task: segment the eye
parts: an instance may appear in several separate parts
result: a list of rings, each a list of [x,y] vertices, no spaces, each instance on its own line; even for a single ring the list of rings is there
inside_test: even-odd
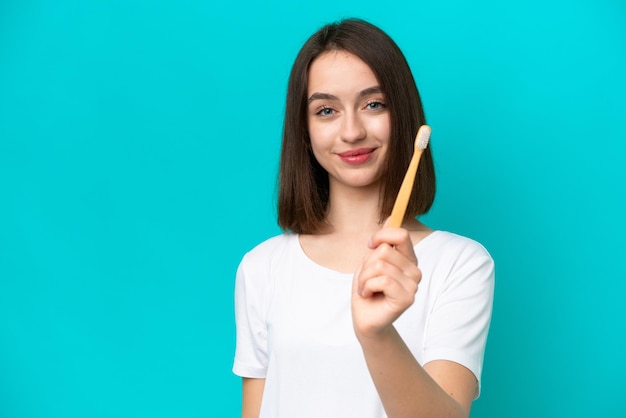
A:
[[[386,106],[383,102],[379,101],[371,101],[373,102],[369,102],[366,104],[366,108],[370,110],[376,110],[374,111],[382,110],[386,108]]]
[[[323,107],[317,111],[316,114],[316,115],[323,116],[331,116],[334,114],[334,110],[331,108],[327,107]]]

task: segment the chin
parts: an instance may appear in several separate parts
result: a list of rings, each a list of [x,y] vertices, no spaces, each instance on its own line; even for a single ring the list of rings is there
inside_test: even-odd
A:
[[[366,178],[359,178],[357,179],[353,179],[350,181],[346,181],[344,184],[351,187],[360,188],[373,188],[378,189],[380,186],[380,180],[378,179]]]

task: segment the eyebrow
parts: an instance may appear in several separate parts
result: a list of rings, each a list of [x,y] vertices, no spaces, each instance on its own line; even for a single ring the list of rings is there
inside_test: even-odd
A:
[[[318,100],[338,100],[338,98],[332,94],[315,92],[307,99],[307,104],[309,104],[313,101]],[[374,86],[365,89],[360,92],[358,96],[360,98],[368,96],[373,94],[377,94],[383,92],[379,86]]]

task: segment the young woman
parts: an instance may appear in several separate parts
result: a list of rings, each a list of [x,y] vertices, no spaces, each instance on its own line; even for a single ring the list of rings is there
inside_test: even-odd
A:
[[[425,121],[419,94],[407,62],[396,44],[381,30],[365,21],[350,19],[323,27],[304,44],[296,59],[289,79],[280,168],[278,222],[285,232],[258,245],[244,256],[237,272],[236,289],[237,342],[233,372],[243,378],[242,417],[300,418],[467,417],[473,400],[477,398],[484,351],[491,315],[494,280],[493,259],[479,243],[448,232],[432,230],[415,219],[431,207],[436,187],[430,145],[423,154],[403,228],[387,228],[383,221],[389,216],[412,152],[417,130]]]

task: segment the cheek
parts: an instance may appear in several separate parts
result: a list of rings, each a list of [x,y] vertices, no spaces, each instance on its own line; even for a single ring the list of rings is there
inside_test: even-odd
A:
[[[309,123],[308,133],[310,140],[312,149],[318,149],[332,145],[333,140],[336,135],[336,129],[333,123]]]
[[[390,123],[390,118],[388,115],[385,117],[383,117],[376,120],[376,124],[372,127],[376,132],[379,138],[384,141],[388,142],[390,135],[391,128]]]

